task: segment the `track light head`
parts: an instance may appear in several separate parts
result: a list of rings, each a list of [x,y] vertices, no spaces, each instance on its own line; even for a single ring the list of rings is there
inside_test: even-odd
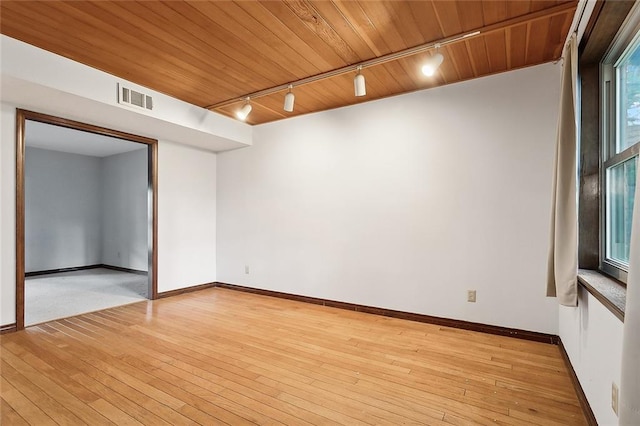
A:
[[[250,103],[250,98],[246,98],[246,101],[242,108],[236,112],[236,117],[244,122],[250,113],[252,111],[252,107]]]
[[[294,107],[295,97],[294,93],[292,91],[293,86],[289,84],[289,90],[285,96],[284,101],[284,105],[283,109],[287,112],[293,112]]]
[[[361,74],[362,66],[358,66],[357,69],[357,74],[354,79],[354,88],[355,96],[357,97],[361,97],[366,95],[366,84],[364,75]]]
[[[433,76],[439,67],[442,63],[444,59],[443,55],[437,52],[432,56],[431,56],[423,66],[422,69],[423,74],[427,76]]]

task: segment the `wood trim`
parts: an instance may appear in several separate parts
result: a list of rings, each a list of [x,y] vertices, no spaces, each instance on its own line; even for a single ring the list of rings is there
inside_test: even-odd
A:
[[[25,130],[26,120],[30,120],[98,134],[123,139],[148,145],[149,149],[148,163],[149,171],[148,182],[152,199],[148,205],[152,205],[151,218],[150,279],[149,299],[157,299],[157,284],[158,218],[158,187],[158,167],[157,140],[141,136],[49,115],[21,109],[16,109],[16,330],[24,330],[24,281],[25,277],[24,228],[24,169],[25,147]]]
[[[46,270],[37,271],[29,272],[25,272],[24,276],[29,277],[59,273],[70,272],[85,270],[95,269],[107,266],[100,264],[95,264],[93,265],[82,266],[74,267],[62,268]]]
[[[11,323],[13,324],[9,324],[1,326],[0,327],[0,335],[3,334],[15,332],[17,331],[17,328],[16,323]]]
[[[634,4],[634,1],[612,1],[597,1],[584,34],[581,43],[579,62],[580,66],[587,64],[599,64],[607,52],[611,44]]]
[[[586,45],[589,41],[596,23],[599,17],[605,2],[602,0],[597,0],[584,31],[583,36],[578,49],[580,55],[584,50]]]
[[[221,288],[286,299],[344,309],[402,319],[480,332],[517,338],[527,340],[551,344],[557,344],[559,338],[555,335],[491,325],[414,313],[399,311],[388,309],[336,301],[268,290],[254,288],[225,283],[218,282],[214,284]]]
[[[157,299],[170,297],[206,289],[218,286],[218,283],[214,282],[210,282],[212,283],[207,283],[179,289],[162,292],[157,294]]]
[[[578,276],[578,283],[583,287],[601,303],[606,308],[617,317],[620,321],[624,322],[625,312],[601,291],[594,287],[584,276],[579,273]],[[610,277],[602,275],[603,279],[611,282],[611,286],[619,286],[623,288],[627,288],[624,284]]]
[[[25,118],[30,120],[59,126],[77,130],[85,131],[105,136],[117,138],[149,145],[153,145],[157,143],[157,140],[116,130],[101,127],[89,124],[67,119],[31,111],[18,109],[18,111],[22,112]]]
[[[139,270],[110,265],[104,264],[102,264],[97,267],[100,267],[116,271],[125,272],[140,275],[148,275],[148,272],[146,271]]]
[[[149,146],[148,159],[148,163],[151,167],[149,169],[149,185],[151,188],[152,199],[150,203],[152,210],[151,214],[152,218],[151,243],[150,251],[151,259],[150,263],[151,267],[148,272],[150,275],[150,288],[148,292],[150,300],[154,300],[158,298],[157,282],[158,274],[158,145],[156,141]]]
[[[20,330],[24,329],[24,289],[25,267],[24,229],[25,227],[24,183],[25,145],[25,132],[26,120],[30,114],[26,111],[17,108],[16,113],[16,184],[15,193],[16,207],[15,220],[16,232],[15,236],[16,240],[16,314],[16,329]]]
[[[558,336],[558,343],[559,349],[567,370],[571,379],[572,383],[586,419],[590,426],[599,426],[582,387],[576,374],[572,364],[561,339]]]

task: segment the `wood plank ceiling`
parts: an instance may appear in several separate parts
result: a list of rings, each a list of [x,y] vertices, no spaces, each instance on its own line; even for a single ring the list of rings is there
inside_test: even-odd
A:
[[[445,60],[434,77],[425,77],[420,71],[421,63],[431,55],[431,51],[364,69],[367,91],[366,97],[354,97],[353,72],[293,88],[296,96],[294,113],[283,111],[283,92],[252,99],[253,110],[246,122],[258,124],[470,79],[559,59],[578,1],[498,0],[453,1],[439,0],[405,1],[315,1],[311,0],[261,1],[4,1],[0,3],[0,29],[1,33],[196,105],[206,107],[245,96],[250,93],[277,86],[416,46],[479,30],[481,34],[440,48]],[[232,117],[241,105],[241,101],[212,109]]]

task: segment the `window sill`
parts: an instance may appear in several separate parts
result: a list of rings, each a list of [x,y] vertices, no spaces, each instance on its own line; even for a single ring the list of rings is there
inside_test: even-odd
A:
[[[597,299],[619,319],[624,322],[626,298],[626,288],[622,283],[595,270],[579,269],[578,274],[578,282],[590,293]]]

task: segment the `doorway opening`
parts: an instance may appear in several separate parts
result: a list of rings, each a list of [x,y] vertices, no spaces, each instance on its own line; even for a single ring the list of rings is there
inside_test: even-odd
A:
[[[34,112],[18,109],[17,113],[16,160],[16,326],[18,330],[37,323],[141,300],[157,298],[157,140]]]

